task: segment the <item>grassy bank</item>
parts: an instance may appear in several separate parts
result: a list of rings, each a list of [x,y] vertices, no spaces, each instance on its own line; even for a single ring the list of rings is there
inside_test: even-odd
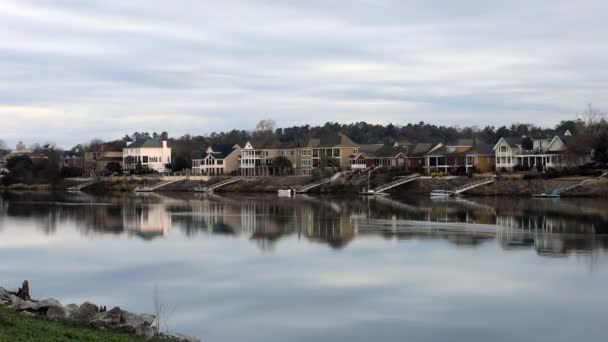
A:
[[[6,308],[0,308],[0,341],[26,341],[30,342],[63,341],[67,342],[72,341],[110,342],[137,341],[150,341],[155,342],[168,341],[170,340],[160,338],[150,339],[126,333],[100,330],[68,322],[60,322],[34,317],[24,317],[13,311]]]

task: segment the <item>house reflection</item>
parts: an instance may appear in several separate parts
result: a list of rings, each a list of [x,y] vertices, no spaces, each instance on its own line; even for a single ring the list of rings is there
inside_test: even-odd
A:
[[[299,196],[295,198],[279,198],[273,195],[259,196],[227,196],[179,194],[161,195],[157,194],[96,196],[63,194],[27,195],[6,195],[0,203],[0,229],[4,216],[35,221],[37,227],[47,234],[52,234],[70,221],[84,234],[93,236],[97,234],[127,234],[144,239],[163,237],[180,232],[190,238],[203,234],[210,234],[248,238],[264,251],[272,251],[278,242],[286,238],[294,238],[327,245],[337,249],[344,248],[356,239],[375,237],[398,240],[443,240],[459,246],[472,247],[495,240],[503,250],[535,249],[539,255],[562,256],[572,254],[583,255],[606,249],[608,226],[607,202],[582,200],[536,201],[529,199],[486,198],[435,201],[425,198],[404,198],[400,199],[359,197],[349,198]]]

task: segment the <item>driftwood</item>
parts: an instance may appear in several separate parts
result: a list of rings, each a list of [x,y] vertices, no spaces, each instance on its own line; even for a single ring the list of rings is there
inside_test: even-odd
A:
[[[30,300],[31,300],[29,288],[29,284],[28,280],[24,280],[21,289],[20,287],[17,293],[17,296],[22,299],[27,301]]]

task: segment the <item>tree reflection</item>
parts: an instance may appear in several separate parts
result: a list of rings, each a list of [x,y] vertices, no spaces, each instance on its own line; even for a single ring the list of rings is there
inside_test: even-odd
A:
[[[227,196],[180,194],[124,194],[101,196],[58,194],[5,194],[0,202],[0,217],[34,221],[43,233],[52,234],[71,223],[83,234],[90,236],[101,234],[125,234],[147,240],[167,236],[174,231],[180,232],[191,239],[199,235],[219,235],[249,238],[263,251],[272,251],[283,238],[296,238],[327,245],[336,249],[346,248],[353,240],[374,236],[392,240],[444,240],[458,246],[474,247],[495,240],[503,250],[534,249],[540,255],[554,256],[587,255],[606,248],[607,240],[602,236],[608,232],[608,210],[606,201],[578,199],[549,201],[515,198],[488,198],[433,201],[427,198],[404,198],[400,199],[359,197],[352,198],[299,196],[295,198],[279,198],[273,195],[239,196]]]

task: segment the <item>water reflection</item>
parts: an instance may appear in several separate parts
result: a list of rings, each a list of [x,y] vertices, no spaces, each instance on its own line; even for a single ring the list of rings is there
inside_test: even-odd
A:
[[[233,236],[246,236],[263,251],[271,251],[283,237],[294,236],[311,242],[327,244],[336,249],[344,248],[355,239],[376,236],[391,240],[425,239],[441,239],[459,246],[477,246],[485,242],[495,240],[504,250],[523,249],[534,249],[539,255],[564,256],[572,253],[586,255],[605,249],[607,240],[602,236],[608,232],[608,202],[588,199],[537,200],[533,199],[494,198],[443,200],[432,200],[425,198],[352,198],[300,196],[296,198],[278,198],[272,195],[252,196],[229,196],[178,194],[157,194],[93,196],[85,194],[35,194],[7,194],[0,202],[0,229],[2,229],[2,216],[35,221],[42,232],[52,234],[67,221],[73,223],[81,233],[91,237],[100,234],[126,234],[144,239],[168,237],[172,230],[180,231],[189,238],[203,233]]]

